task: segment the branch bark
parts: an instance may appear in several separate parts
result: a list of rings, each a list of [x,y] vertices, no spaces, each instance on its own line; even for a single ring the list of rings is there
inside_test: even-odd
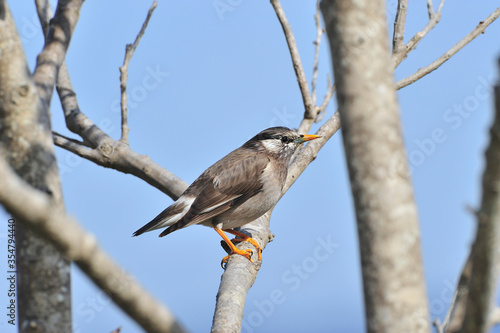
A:
[[[148,332],[186,332],[169,310],[155,299],[115,263],[98,245],[94,236],[84,231],[77,221],[69,217],[58,207],[54,207],[52,199],[46,194],[33,188],[18,177],[9,167],[3,157],[0,157],[0,176],[2,183],[0,190],[0,202],[12,213],[31,229],[38,231],[61,251],[69,260],[73,260],[77,265],[129,315]],[[41,332],[64,332],[61,330],[48,330],[39,326]],[[6,151],[0,149],[0,156],[4,156]],[[30,209],[26,209],[26,202],[30,202]],[[29,325],[30,330],[36,328]]]
[[[48,109],[59,69],[64,61],[66,50],[68,49],[72,34],[79,18],[80,10],[83,4],[83,0],[59,0],[54,18],[50,22],[48,26],[48,31],[46,35],[44,48],[37,58],[37,64],[33,75],[33,79],[38,89],[38,93],[43,104],[44,108]]]
[[[389,47],[386,35],[385,4],[384,0],[367,0],[354,2],[346,0],[322,1],[322,9],[331,51],[337,89],[337,98],[343,127],[342,131],[357,219],[363,277],[367,325],[367,332],[430,332],[425,286],[420,249],[418,218],[406,160],[402,161],[396,173],[394,154],[406,156],[404,147],[391,67]]]
[[[472,257],[472,269],[467,300],[462,328],[459,332],[464,333],[481,333],[489,331],[492,322],[491,318],[495,308],[496,292],[500,270],[500,167],[500,112],[500,85],[496,85],[495,89],[496,109],[494,120],[490,130],[490,141],[485,153],[486,165],[482,180],[482,192],[481,207],[477,214],[478,222]]]
[[[404,36],[407,10],[408,6],[408,0],[398,0],[398,6],[395,19],[394,25],[393,40],[393,44],[392,53],[394,57],[397,57],[400,53],[404,51]]]

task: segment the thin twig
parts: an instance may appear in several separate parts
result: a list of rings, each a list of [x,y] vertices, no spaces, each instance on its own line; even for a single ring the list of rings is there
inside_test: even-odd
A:
[[[485,29],[500,16],[500,7],[494,11],[484,20],[480,22],[475,28],[456,44],[437,59],[433,62],[425,67],[418,70],[413,74],[401,80],[396,83],[396,88],[400,89],[407,86],[412,83],[420,79],[424,76],[439,68],[442,64],[448,60],[461,49],[482,33],[484,33]]]
[[[327,74],[327,91],[324,97],[324,99],[322,103],[318,108],[318,112],[314,122],[317,123],[321,121],[326,113],[326,109],[336,89],[336,85],[332,85],[329,74],[328,76]]]
[[[445,0],[441,0],[437,11],[432,14],[429,18],[428,22],[424,28],[413,36],[407,44],[397,53],[393,53],[393,67],[396,68],[408,55],[411,51],[415,49],[417,45],[437,24],[440,21],[442,9]]]
[[[315,21],[316,31],[317,31],[316,40],[314,41],[315,47],[314,61],[313,68],[313,74],[311,82],[311,86],[312,104],[316,106],[316,85],[318,73],[319,54],[322,35],[323,35],[324,31],[321,26],[320,14],[319,9],[319,0],[318,0],[316,6],[316,12],[314,17]]]
[[[306,76],[302,64],[293,32],[279,0],[271,0],[271,4],[274,9],[282,27],[288,45],[292,60],[292,62],[297,78],[305,109],[304,118],[309,119],[315,119],[314,105],[309,90]]]
[[[394,23],[393,42],[392,54],[395,55],[400,53],[404,51],[404,38],[406,19],[408,3],[408,0],[398,0],[398,5]]]
[[[128,144],[128,138],[129,130],[128,121],[127,98],[126,88],[127,88],[128,73],[128,69],[129,63],[141,39],[144,34],[150,19],[153,13],[157,6],[157,1],[155,0],[151,6],[149,10],[146,18],[133,44],[127,44],[126,49],[125,56],[123,64],[120,68],[120,79],[121,101],[121,137],[120,141]]]

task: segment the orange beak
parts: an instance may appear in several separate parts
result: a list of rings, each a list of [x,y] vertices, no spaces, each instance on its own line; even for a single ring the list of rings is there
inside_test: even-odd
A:
[[[306,135],[302,135],[297,139],[295,141],[296,144],[301,144],[301,143],[309,141],[314,140],[321,137],[321,136],[305,134]]]

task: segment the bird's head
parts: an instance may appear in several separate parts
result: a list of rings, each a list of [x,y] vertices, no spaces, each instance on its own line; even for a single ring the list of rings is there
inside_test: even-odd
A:
[[[243,147],[254,149],[279,157],[283,157],[290,158],[298,146],[303,143],[309,141],[319,138],[321,136],[314,135],[300,134],[293,130],[285,127],[272,127],[262,131],[245,143]]]

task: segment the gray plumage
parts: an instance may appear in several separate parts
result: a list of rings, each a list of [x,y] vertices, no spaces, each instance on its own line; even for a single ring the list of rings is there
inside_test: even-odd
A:
[[[294,131],[284,127],[274,127],[262,131],[239,148],[233,151],[210,167],[192,183],[179,199],[161,213],[150,222],[135,232],[134,237],[151,230],[169,227],[159,235],[162,237],[176,230],[195,224],[199,224],[219,229],[230,229],[242,226],[256,219],[264,214],[276,204],[279,199],[286,180],[288,167],[292,156],[296,149],[301,143],[318,138],[313,135],[301,135]]]

